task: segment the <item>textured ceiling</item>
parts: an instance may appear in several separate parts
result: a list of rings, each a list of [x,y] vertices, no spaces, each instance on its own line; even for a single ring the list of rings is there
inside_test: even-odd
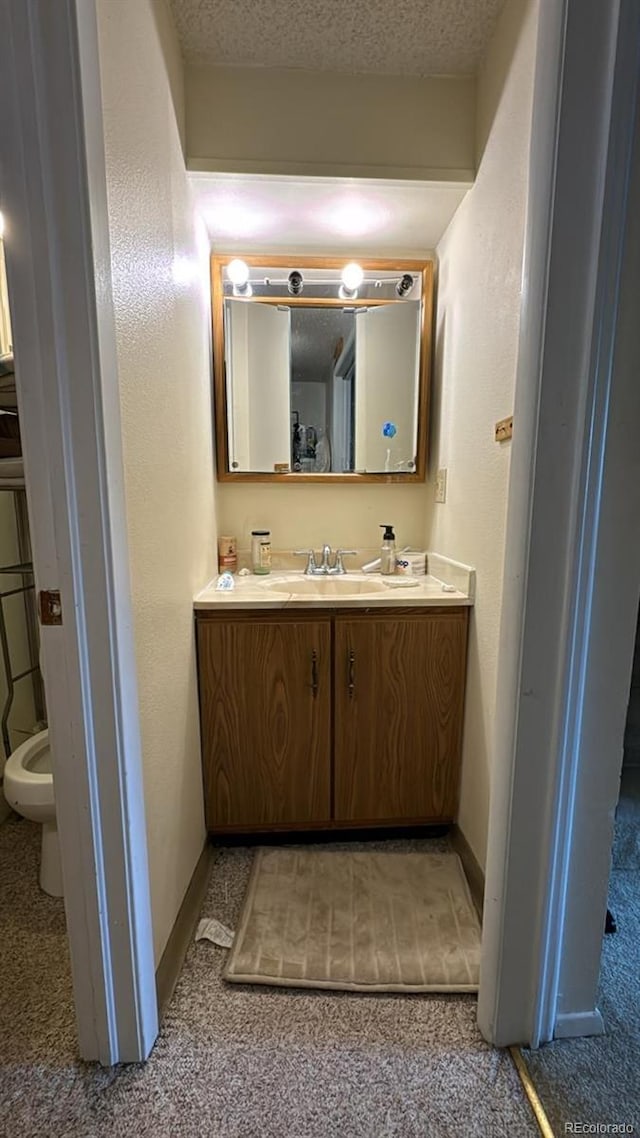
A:
[[[433,75],[468,75],[476,72],[504,0],[170,0],[184,57],[189,63],[237,65],[388,74]]]

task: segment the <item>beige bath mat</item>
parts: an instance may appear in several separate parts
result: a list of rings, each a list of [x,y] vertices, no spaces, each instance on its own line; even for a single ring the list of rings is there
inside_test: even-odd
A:
[[[239,925],[224,974],[230,982],[367,991],[476,991],[479,983],[480,928],[459,858],[453,853],[393,852],[322,850],[311,848],[263,848],[257,851]]]

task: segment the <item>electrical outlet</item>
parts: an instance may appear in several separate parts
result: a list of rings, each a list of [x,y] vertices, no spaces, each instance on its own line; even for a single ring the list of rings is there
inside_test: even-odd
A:
[[[437,471],[435,487],[435,499],[436,503],[446,503],[447,483],[447,468],[441,468]]]

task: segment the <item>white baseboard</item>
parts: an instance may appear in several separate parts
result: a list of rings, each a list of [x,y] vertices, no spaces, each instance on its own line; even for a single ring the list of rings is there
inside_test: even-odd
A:
[[[603,1018],[599,1010],[595,1007],[592,1011],[571,1013],[559,1015],[556,1021],[554,1031],[554,1039],[563,1039],[601,1035],[605,1033],[605,1028]]]

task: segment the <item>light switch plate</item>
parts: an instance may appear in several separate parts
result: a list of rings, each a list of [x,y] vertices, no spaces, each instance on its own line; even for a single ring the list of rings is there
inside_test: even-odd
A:
[[[435,487],[435,499],[436,503],[446,503],[447,481],[447,468],[441,468],[437,471]]]

